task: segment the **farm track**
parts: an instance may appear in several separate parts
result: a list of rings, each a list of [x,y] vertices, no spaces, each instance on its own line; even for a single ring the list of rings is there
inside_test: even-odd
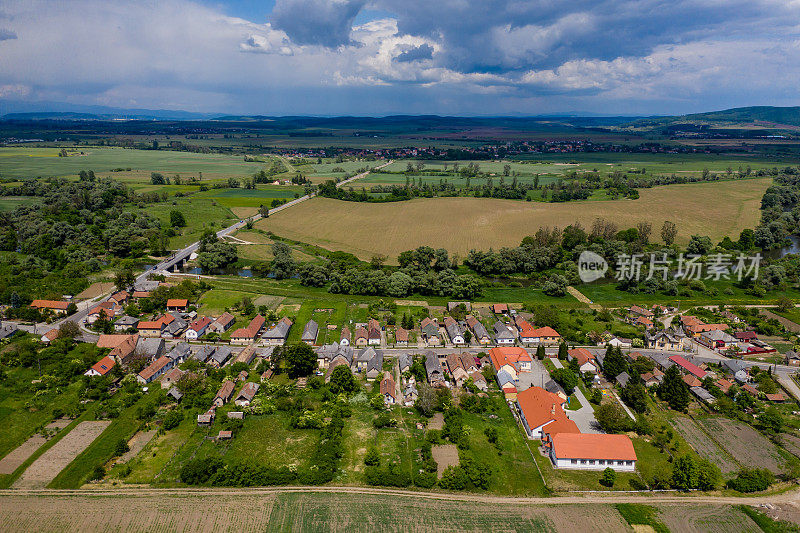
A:
[[[275,487],[228,489],[216,488],[163,488],[99,489],[95,490],[89,489],[58,490],[50,489],[10,489],[0,490],[0,497],[23,496],[66,497],[72,496],[125,497],[202,496],[233,496],[250,497],[298,493],[363,495],[407,497],[423,500],[453,501],[498,504],[521,505],[549,505],[634,503],[657,504],[694,504],[757,505],[766,503],[795,505],[800,506],[800,489],[778,494],[750,497],[694,495],[690,494],[680,495],[676,493],[656,493],[642,494],[618,493],[573,495],[550,497],[527,497],[445,493],[361,487],[336,486],[322,487],[287,486],[289,487]]]

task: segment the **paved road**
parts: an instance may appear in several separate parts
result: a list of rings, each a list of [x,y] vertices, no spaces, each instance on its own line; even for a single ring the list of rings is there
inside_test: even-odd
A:
[[[785,373],[778,372],[774,374],[779,383],[792,395],[795,399],[800,400],[800,388],[792,378],[792,377]]]
[[[150,269],[138,275],[135,279],[135,284],[146,281],[151,273],[166,271],[175,267],[175,265],[189,258],[199,247],[199,241],[191,244],[163,260]],[[69,320],[81,323],[86,317],[91,308],[98,303],[107,300],[109,295],[104,295],[89,301],[80,303],[78,312],[53,324],[56,328],[64,321]],[[232,234],[246,226],[248,220],[256,221],[262,218],[259,213],[248,219],[243,219],[217,232],[217,237],[221,238]],[[269,210],[270,215],[276,213],[305,201],[315,196],[315,194],[309,194],[293,200]],[[338,183],[336,187],[341,187],[353,181],[363,178],[368,175],[370,170]],[[374,168],[380,169],[394,162],[390,160]]]
[[[571,420],[574,421],[582,433],[602,433],[594,415],[593,409],[589,401],[578,387],[573,393],[581,404],[581,408],[576,410],[566,410],[567,417]]]

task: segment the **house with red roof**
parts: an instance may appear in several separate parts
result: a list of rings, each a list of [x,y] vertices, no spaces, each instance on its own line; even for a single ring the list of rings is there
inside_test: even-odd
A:
[[[105,356],[88,370],[84,375],[89,376],[104,376],[108,374],[112,369],[116,363],[115,359],[110,356]]]
[[[249,324],[246,328],[240,328],[233,332],[231,336],[231,342],[238,344],[245,344],[253,342],[257,337],[265,323],[265,318],[258,314]]]
[[[188,340],[196,340],[205,334],[212,323],[212,319],[208,317],[201,317],[191,322],[188,327],[185,333],[185,338]]]
[[[702,369],[698,366],[690,362],[683,357],[678,355],[673,355],[668,359],[680,367],[685,371],[695,376],[700,380],[704,379],[707,373],[707,372]]]
[[[602,471],[606,468],[611,468],[616,471],[633,472],[636,466],[637,456],[632,441],[627,435],[619,434],[590,434],[562,432],[553,436],[550,447],[550,456],[555,468],[590,470]]]

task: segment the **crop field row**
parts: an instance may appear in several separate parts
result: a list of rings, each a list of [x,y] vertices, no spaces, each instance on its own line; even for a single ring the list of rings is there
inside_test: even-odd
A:
[[[517,246],[526,235],[532,235],[539,227],[563,227],[577,221],[589,228],[597,217],[614,220],[620,228],[633,227],[639,222],[648,221],[658,230],[666,219],[678,224],[678,243],[686,243],[692,234],[707,235],[716,241],[727,235],[735,237],[745,228],[754,227],[758,221],[760,200],[769,183],[768,179],[751,180],[667,186],[642,190],[640,199],[557,203],[545,203],[464,197],[423,199],[382,204],[347,202],[324,198],[315,198],[256,223],[256,227],[285,237],[330,249],[347,251],[367,260],[374,254],[385,254],[392,260],[402,251],[426,245],[445,248],[462,256],[472,249],[497,249],[503,246]]]
[[[272,494],[247,491],[240,494],[156,494],[48,495],[0,496],[0,520],[6,532],[49,531],[120,531],[137,532],[190,530],[199,532],[316,531],[350,532],[417,531],[513,531],[550,532],[600,531],[615,532],[631,531],[631,527],[613,506],[600,503],[545,505],[520,504],[500,501],[489,504],[475,502],[396,495],[291,492]],[[654,511],[657,519],[674,532],[725,532],[732,531],[757,532],[761,529],[738,508],[725,505],[656,505]],[[637,531],[649,531],[638,525]]]

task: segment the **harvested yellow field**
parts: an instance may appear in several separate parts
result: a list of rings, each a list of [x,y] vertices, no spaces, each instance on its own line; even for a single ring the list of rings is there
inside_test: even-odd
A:
[[[602,218],[613,221],[622,229],[635,226],[638,222],[647,221],[653,225],[653,239],[660,239],[659,233],[664,220],[671,220],[678,225],[678,244],[687,242],[692,234],[707,235],[717,242],[727,235],[737,239],[742,229],[755,227],[760,217],[760,201],[771,180],[766,178],[747,180],[664,186],[641,190],[639,200],[590,201],[559,203],[543,203],[468,197],[424,199],[380,204],[347,202],[324,198],[314,198],[258,222],[255,226],[285,237],[335,250],[347,251],[367,260],[374,254],[386,254],[392,261],[400,252],[424,245],[445,248],[462,256],[472,249],[484,249],[518,245],[525,236],[533,234],[540,227],[564,227],[577,221],[589,228],[595,219]]]

